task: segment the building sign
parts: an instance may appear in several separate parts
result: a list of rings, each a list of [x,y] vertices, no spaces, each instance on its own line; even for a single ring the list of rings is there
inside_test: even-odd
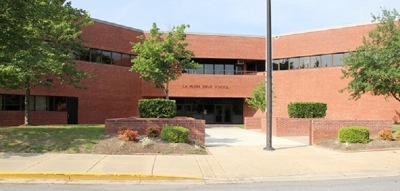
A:
[[[229,86],[227,85],[182,85],[182,88],[187,89],[229,89]]]

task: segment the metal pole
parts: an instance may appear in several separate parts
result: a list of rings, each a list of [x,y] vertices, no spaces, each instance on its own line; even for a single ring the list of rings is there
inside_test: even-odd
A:
[[[271,17],[271,0],[267,0],[266,3],[266,62],[265,60],[266,68],[265,66],[266,72],[266,79],[265,77],[266,85],[266,137],[266,147],[263,149],[266,150],[273,151],[274,149],[272,146],[272,50]]]

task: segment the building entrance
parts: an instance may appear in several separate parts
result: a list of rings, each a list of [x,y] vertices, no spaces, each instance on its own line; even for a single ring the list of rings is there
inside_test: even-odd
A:
[[[176,100],[177,106],[177,116],[185,116],[192,117],[198,119],[204,119],[206,122],[206,124],[243,124],[243,99],[231,98],[232,99],[212,98],[170,98]]]

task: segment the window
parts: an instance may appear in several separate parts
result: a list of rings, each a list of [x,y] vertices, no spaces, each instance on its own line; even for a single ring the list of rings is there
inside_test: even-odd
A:
[[[281,60],[280,61],[280,70],[288,70],[289,68],[289,60],[287,59],[283,59]]]
[[[224,65],[222,64],[215,64],[214,66],[215,70],[215,74],[224,74]]]
[[[273,70],[279,70],[279,60],[273,60],[272,62],[273,66]]]
[[[311,62],[310,66],[311,68],[315,68],[320,67],[321,63],[321,56],[312,56],[311,58]]]
[[[290,66],[291,71],[293,69],[298,69],[299,67],[299,58],[290,58],[289,60]]]
[[[344,55],[343,53],[338,53],[340,54],[333,54],[333,66],[341,66],[343,65],[343,61]]]
[[[102,53],[101,55],[101,50],[94,49],[90,49],[90,61],[93,62],[101,63]]]
[[[30,99],[30,105],[29,107],[31,111],[66,111],[67,109],[66,101],[66,97],[41,96],[31,96]],[[24,97],[26,96],[20,95],[0,95],[0,110],[15,111],[20,111],[24,110]]]
[[[243,65],[236,65],[235,68],[235,74],[239,74],[239,75],[243,74]]]
[[[4,107],[3,105],[4,110],[13,111],[19,111],[24,109],[24,103],[23,96],[19,95],[3,95],[4,103]]]
[[[112,64],[116,65],[120,65],[120,64],[122,61],[122,57],[121,53],[113,52],[112,55]]]
[[[300,57],[300,61],[299,68],[309,68],[310,66],[310,57]]]
[[[103,51],[105,50],[101,51],[102,53],[102,60],[101,58],[102,63],[109,64],[113,63],[112,62],[111,53],[110,51]]]
[[[322,63],[321,67],[328,67],[332,66],[332,55],[322,55],[321,58],[321,63]]]
[[[233,75],[234,73],[234,65],[232,64],[226,64],[225,67],[225,74],[229,75]]]
[[[204,73],[205,74],[213,74],[214,72],[214,65],[212,64],[204,64],[204,70],[205,68]]]
[[[0,110],[4,110],[3,107],[3,97],[4,96],[0,95]]]
[[[38,111],[47,111],[48,109],[48,100],[47,98],[49,97],[41,96],[35,96],[34,102],[35,104],[35,109],[33,110]]]
[[[132,65],[131,60],[131,55],[126,54],[122,54],[122,60],[121,65],[124,66],[131,66]]]

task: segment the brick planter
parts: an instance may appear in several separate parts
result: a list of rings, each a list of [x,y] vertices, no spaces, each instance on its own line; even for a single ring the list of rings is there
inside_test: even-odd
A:
[[[351,126],[363,126],[368,127],[370,132],[370,136],[377,136],[380,130],[387,128],[391,128],[393,122],[386,120],[335,120],[317,119],[313,119],[311,123],[310,144],[315,144],[322,141],[330,139],[338,139],[338,133],[339,129],[344,127]]]
[[[130,118],[107,119],[105,122],[105,130],[107,134],[116,134],[119,129],[124,127],[133,130],[138,131],[139,135],[144,135],[146,127],[157,127],[161,128],[166,125],[181,126],[190,129],[189,140],[194,141],[203,147],[205,144],[205,121],[187,117],[165,118],[146,118],[132,117]]]

